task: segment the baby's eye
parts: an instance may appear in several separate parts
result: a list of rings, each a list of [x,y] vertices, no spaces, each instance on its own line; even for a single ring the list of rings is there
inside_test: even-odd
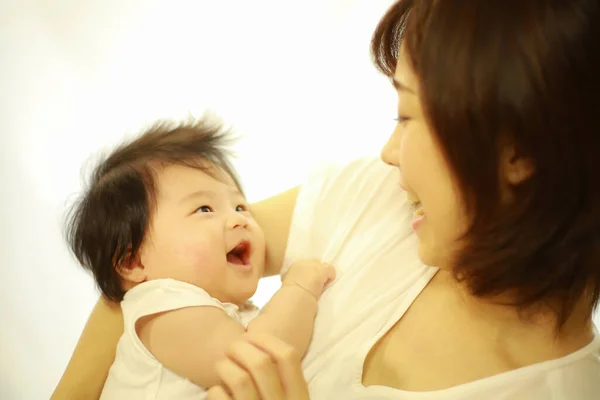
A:
[[[205,205],[200,207],[194,212],[204,213],[208,213],[213,212],[213,209],[209,206]]]
[[[239,205],[236,207],[236,211],[241,212],[247,211],[247,207],[244,205]]]

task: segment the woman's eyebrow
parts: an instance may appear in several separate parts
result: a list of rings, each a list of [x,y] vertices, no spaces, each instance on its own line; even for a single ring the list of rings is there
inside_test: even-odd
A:
[[[416,94],[415,91],[408,87],[397,79],[397,78],[393,77],[392,82],[397,91],[403,91],[408,92],[412,94]]]

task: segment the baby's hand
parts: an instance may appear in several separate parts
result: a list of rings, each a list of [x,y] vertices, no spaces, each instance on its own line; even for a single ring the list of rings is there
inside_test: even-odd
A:
[[[282,278],[282,285],[297,285],[314,295],[317,300],[319,299],[326,285],[335,279],[336,273],[334,267],[329,264],[324,263],[317,260],[303,260],[295,262],[291,265],[287,272]]]

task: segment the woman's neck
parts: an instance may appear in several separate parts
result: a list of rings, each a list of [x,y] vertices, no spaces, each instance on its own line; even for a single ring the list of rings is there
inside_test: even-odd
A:
[[[463,310],[467,321],[475,325],[478,330],[489,338],[493,346],[515,367],[528,365],[565,356],[589,344],[593,339],[593,325],[591,315],[587,315],[587,308],[583,301],[577,304],[569,317],[558,333],[556,329],[557,323],[557,315],[547,307],[539,307],[534,311],[519,312],[514,306],[506,306],[506,298],[484,299],[473,296],[463,284],[457,282],[448,271],[440,270],[438,279],[441,285],[445,286],[449,300],[457,302],[457,308]]]

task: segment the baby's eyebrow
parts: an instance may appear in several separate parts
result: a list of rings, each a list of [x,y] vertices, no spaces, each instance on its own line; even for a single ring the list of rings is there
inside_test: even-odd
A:
[[[185,202],[195,198],[202,198],[202,197],[211,199],[212,198],[218,197],[218,193],[212,190],[201,189],[190,193],[185,195],[181,200],[181,202]],[[226,191],[232,195],[238,197],[245,200],[245,198],[240,191],[236,188],[230,188]]]
[[[214,191],[208,190],[199,190],[189,193],[182,197],[181,202],[189,201],[190,200],[196,198],[203,197],[214,198],[216,194]]]

